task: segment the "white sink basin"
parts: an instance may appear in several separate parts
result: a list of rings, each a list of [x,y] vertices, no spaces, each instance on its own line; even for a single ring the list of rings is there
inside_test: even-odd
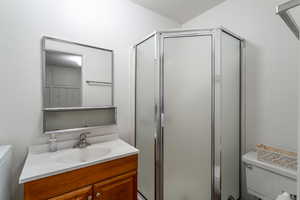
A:
[[[55,175],[93,165],[102,163],[121,158],[132,155],[138,154],[138,150],[125,142],[117,138],[112,138],[111,140],[107,140],[107,136],[98,136],[90,139],[90,141],[96,142],[98,139],[98,143],[94,143],[86,148],[81,149],[77,148],[72,148],[74,142],[60,143],[61,147],[65,147],[65,149],[60,149],[56,152],[48,152],[48,145],[37,145],[30,147],[19,181],[20,183],[24,183],[35,180]],[[101,138],[104,141],[100,141]]]
[[[63,152],[61,152],[57,155],[54,156],[55,161],[59,163],[74,164],[85,162],[88,162],[101,159],[103,157],[111,152],[111,149],[109,148],[104,147],[90,146],[90,147],[79,149],[70,149]]]

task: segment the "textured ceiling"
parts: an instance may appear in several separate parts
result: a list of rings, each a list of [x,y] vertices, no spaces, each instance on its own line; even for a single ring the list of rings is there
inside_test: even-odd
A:
[[[184,23],[189,20],[195,17],[209,9],[225,1],[226,0],[130,0],[133,2],[146,8],[153,10],[153,11],[170,18],[180,23]]]

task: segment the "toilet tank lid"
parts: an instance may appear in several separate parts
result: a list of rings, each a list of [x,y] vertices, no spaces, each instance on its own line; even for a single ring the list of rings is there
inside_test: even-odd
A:
[[[6,155],[8,155],[9,152],[11,152],[11,147],[12,149],[11,145],[0,145],[0,163],[5,159]]]
[[[282,167],[272,164],[260,161],[257,158],[257,153],[252,151],[250,152],[249,152],[244,155],[243,155],[242,159],[244,163],[252,165],[272,172],[289,178],[297,180],[297,171],[295,170],[290,169]]]

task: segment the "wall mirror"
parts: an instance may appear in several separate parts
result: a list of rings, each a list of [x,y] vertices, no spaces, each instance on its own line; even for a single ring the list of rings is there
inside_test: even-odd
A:
[[[113,51],[111,50],[101,48],[49,37],[43,37],[42,46],[44,79],[43,77],[44,108],[68,108],[72,107],[79,108],[83,108],[113,106]]]
[[[113,66],[113,50],[106,49],[83,44],[50,37],[42,37],[42,56],[43,78],[43,132],[47,134],[52,134],[79,131],[95,128],[103,126],[116,124],[116,108],[114,105],[113,87],[114,89]]]

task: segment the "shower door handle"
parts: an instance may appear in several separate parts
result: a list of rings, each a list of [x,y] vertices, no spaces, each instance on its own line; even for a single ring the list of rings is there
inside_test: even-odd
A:
[[[154,119],[156,122],[158,117],[157,116],[158,111],[158,107],[157,103],[155,103],[154,108]]]
[[[165,127],[165,114],[163,113],[161,113],[161,118],[160,116],[161,120],[161,126],[162,128]]]
[[[159,121],[162,128],[165,127],[165,115],[164,113],[160,113],[159,115],[159,107],[157,103],[155,103],[154,108],[154,120],[159,123]]]

